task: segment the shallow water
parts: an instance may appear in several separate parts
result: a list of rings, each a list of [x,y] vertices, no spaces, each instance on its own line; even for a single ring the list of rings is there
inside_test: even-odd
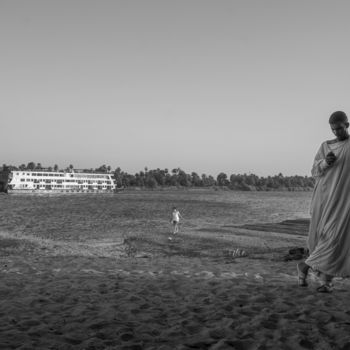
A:
[[[311,192],[246,192],[224,191],[152,191],[126,192],[115,194],[61,194],[51,195],[13,194],[0,196],[0,231],[51,239],[70,241],[98,239],[98,240],[127,235],[131,233],[154,232],[169,228],[170,213],[174,205],[178,207],[188,228],[199,228],[206,226],[238,225],[247,223],[268,222],[278,222],[283,220],[308,217],[311,196]]]

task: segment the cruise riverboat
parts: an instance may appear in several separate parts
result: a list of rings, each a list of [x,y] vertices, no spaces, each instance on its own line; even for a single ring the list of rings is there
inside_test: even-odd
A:
[[[7,183],[3,181],[2,187],[4,191],[9,193],[20,192],[115,192],[117,189],[113,175],[108,173],[90,173],[71,171],[69,172],[33,170],[34,171],[24,170],[13,170],[8,173]]]

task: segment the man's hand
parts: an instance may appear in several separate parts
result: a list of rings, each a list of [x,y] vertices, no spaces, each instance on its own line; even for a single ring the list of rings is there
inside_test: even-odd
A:
[[[329,152],[326,156],[326,163],[330,166],[332,166],[336,160],[336,157],[334,153],[333,152]]]

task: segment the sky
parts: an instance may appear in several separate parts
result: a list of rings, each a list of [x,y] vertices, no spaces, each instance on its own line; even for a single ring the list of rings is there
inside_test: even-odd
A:
[[[145,169],[181,168],[186,171],[216,176],[220,171],[229,174],[253,173],[260,176],[275,175],[309,175],[315,153],[324,140],[333,138],[328,123],[329,114],[340,109],[350,114],[350,22],[348,18],[350,3],[345,0],[211,0],[0,0],[0,118],[1,124],[0,147],[0,163],[16,165],[33,161],[47,167],[56,164],[63,168],[71,164],[76,168],[95,168],[104,164],[132,173]]]

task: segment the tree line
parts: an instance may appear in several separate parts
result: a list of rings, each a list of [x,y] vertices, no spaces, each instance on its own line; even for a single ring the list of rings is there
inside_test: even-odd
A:
[[[274,176],[260,177],[254,174],[232,174],[228,176],[226,173],[222,172],[215,177],[205,174],[200,175],[195,172],[187,173],[180,168],[176,168],[170,171],[167,169],[162,169],[148,170],[147,168],[133,175],[123,172],[119,167],[113,172],[118,185],[126,187],[130,186],[152,188],[172,186],[189,188],[194,187],[200,188],[211,187],[227,188],[232,190],[255,191],[282,190],[287,190],[291,191],[298,190],[311,190],[314,186],[314,178],[306,176],[283,176],[281,173]]]
[[[260,191],[283,190],[291,191],[300,190],[311,190],[314,186],[314,178],[307,176],[301,176],[297,175],[291,176],[284,176],[280,173],[274,176],[260,177],[254,174],[232,174],[228,175],[222,171],[215,177],[205,174],[200,175],[195,172],[187,173],[180,168],[175,168],[170,171],[169,169],[153,169],[149,170],[147,167],[135,174],[130,174],[123,171],[118,167],[114,170],[108,165],[101,165],[99,168],[80,169],[81,172],[112,173],[116,181],[118,187],[148,188],[153,189],[161,187],[203,188],[224,188],[233,190],[252,191]],[[59,169],[58,165],[44,167],[39,163],[30,162],[26,165],[22,164],[19,166],[11,166],[3,165],[3,169],[16,170],[31,170],[62,171],[73,171],[75,167],[71,164],[63,169]]]
[[[71,164],[65,168],[62,169],[61,170],[57,164],[53,165],[55,166],[51,166],[45,167],[40,164],[42,163],[29,162],[29,163],[16,166],[3,164],[2,168],[4,169],[15,170],[22,170],[20,171],[26,170],[35,171],[33,170],[42,171],[53,171],[57,172],[62,171],[70,172],[74,170],[74,166]],[[81,169],[81,171],[86,172],[100,172],[104,173],[111,172],[111,166],[110,166],[103,165],[98,168],[94,169],[93,168],[87,169]]]

